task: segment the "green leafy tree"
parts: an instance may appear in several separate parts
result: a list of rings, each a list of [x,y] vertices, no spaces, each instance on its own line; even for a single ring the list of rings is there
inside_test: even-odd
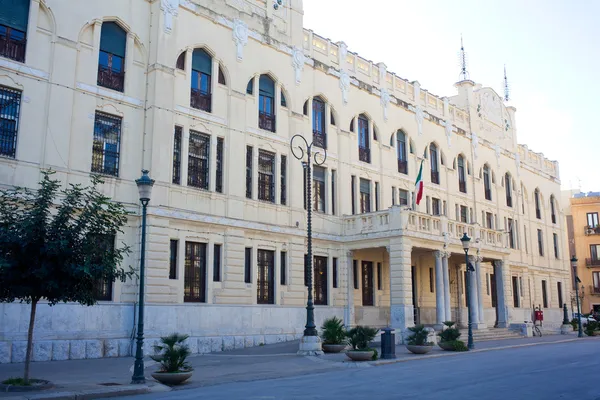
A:
[[[51,306],[61,302],[74,302],[90,306],[96,303],[97,288],[100,283],[112,283],[118,279],[124,281],[134,273],[131,268],[127,271],[120,267],[125,255],[129,253],[129,247],[123,244],[120,248],[114,245],[114,237],[126,223],[128,213],[122,204],[114,202],[99,191],[98,186],[104,182],[97,176],[91,176],[91,186],[71,185],[61,191],[59,181],[52,179],[53,171],[44,171],[38,190],[16,187],[0,191],[0,302],[20,301],[31,305],[24,375],[24,382],[28,384],[36,309],[40,300],[45,300]]]

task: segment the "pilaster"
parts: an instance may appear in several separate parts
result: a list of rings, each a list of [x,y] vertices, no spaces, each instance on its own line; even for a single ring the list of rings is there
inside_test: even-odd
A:
[[[449,271],[448,260],[451,253],[445,252],[442,258],[443,281],[444,293],[445,315],[445,321],[452,321],[451,308],[450,282],[449,277]]]

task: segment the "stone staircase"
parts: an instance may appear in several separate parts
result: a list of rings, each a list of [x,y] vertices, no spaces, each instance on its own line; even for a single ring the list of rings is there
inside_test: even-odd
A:
[[[506,328],[486,328],[488,329],[479,330],[473,329],[473,337],[475,341],[503,340],[504,339],[517,339],[525,337],[518,332],[510,330]],[[466,342],[468,334],[468,329],[460,329],[461,335],[460,339]]]

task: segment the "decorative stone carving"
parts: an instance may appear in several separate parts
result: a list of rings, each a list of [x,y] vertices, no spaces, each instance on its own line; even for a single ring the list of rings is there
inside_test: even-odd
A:
[[[414,89],[414,100],[416,104],[419,104],[420,102],[420,84],[418,81],[414,81],[413,83]]]
[[[344,69],[340,70],[340,78],[339,85],[342,92],[342,95],[343,103],[346,104],[348,103],[347,94],[348,96],[348,91],[350,87],[350,78],[348,74]]]
[[[446,232],[442,233],[442,234],[444,238],[444,243],[443,248],[446,249],[450,243],[450,238],[449,233]]]
[[[451,135],[453,130],[453,126],[451,121],[450,120],[446,120],[445,123],[445,135],[446,133],[448,147],[451,148]]]
[[[445,98],[444,96],[443,101],[444,115],[447,116],[449,116],[449,100],[446,96]]]
[[[381,62],[376,65],[378,65],[379,73],[379,81],[381,86],[383,86],[385,84],[386,80],[387,70],[387,66],[382,62]]]
[[[417,105],[415,109],[415,119],[417,123],[418,133],[420,135],[422,135],[422,129],[424,118],[424,112],[421,106]]]
[[[435,252],[434,250],[434,255],[436,259],[440,259],[442,258],[444,253],[442,251],[436,250]]]
[[[301,77],[304,66],[305,60],[306,58],[301,48],[294,46],[292,50],[292,65],[295,70],[295,79],[297,85],[301,82]]]
[[[165,33],[170,34],[172,31],[173,21],[173,17],[178,15],[179,0],[161,0],[161,7],[160,7],[163,12],[164,18],[164,29]]]
[[[388,118],[387,113],[387,107],[391,99],[390,95],[387,89],[383,88],[381,89],[380,102],[383,109],[384,120],[387,121]]]
[[[248,28],[246,24],[242,21],[235,18],[233,28],[233,39],[236,44],[237,58],[240,62],[243,58],[243,47],[247,44],[248,38]]]
[[[342,42],[338,42],[338,49],[339,47],[338,54],[338,58],[339,66],[340,70],[344,69],[346,63],[347,55],[347,46],[345,42],[341,41]]]
[[[474,157],[476,160],[478,157],[477,153],[478,147],[478,137],[476,133],[474,132],[471,133],[472,137],[472,145]]]

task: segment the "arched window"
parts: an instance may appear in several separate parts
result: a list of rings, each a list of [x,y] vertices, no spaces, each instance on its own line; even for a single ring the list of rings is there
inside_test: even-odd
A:
[[[251,95],[253,94],[254,84],[254,78],[251,78],[247,84],[246,93]]]
[[[359,160],[365,162],[370,163],[370,142],[369,121],[367,117],[363,114],[361,114],[358,119],[358,133],[359,155]]]
[[[506,173],[504,177],[505,186],[506,198],[506,203],[508,207],[512,207],[512,179],[509,173]]]
[[[465,163],[464,157],[460,154],[457,159],[457,165],[459,184],[459,191],[463,193],[467,193],[466,184]]]
[[[484,185],[485,199],[488,200],[492,200],[491,185],[491,175],[489,166],[486,163],[483,168],[483,175]]]
[[[429,155],[431,171],[431,182],[437,184],[441,183],[440,182],[439,176],[438,157],[438,150],[437,146],[433,143],[431,143],[429,149]]]
[[[550,198],[551,217],[552,223],[555,224],[556,224],[556,220],[555,205],[555,200],[554,195],[551,195]]]
[[[281,107],[287,108],[287,103],[283,90],[282,90],[280,94],[281,100],[280,98],[280,103]]]
[[[536,217],[537,219],[541,219],[540,197],[540,194],[538,189],[535,189],[534,193],[534,197],[536,212]]]
[[[99,54],[97,84],[100,86],[122,92],[124,91],[124,74],[125,56],[127,36],[126,32],[115,22],[103,22],[101,29],[101,34]]]
[[[312,106],[313,116],[312,114],[313,136],[313,143],[317,146],[326,149],[327,147],[326,124],[325,119],[325,110],[326,112],[325,102],[319,97],[313,98]]]
[[[275,83],[269,75],[264,74],[260,76],[259,83],[259,128],[269,131],[275,132],[275,116],[274,107]]]
[[[16,0],[11,1],[0,1],[0,56],[21,62],[25,61],[26,38],[30,4],[30,0]]]
[[[190,107],[209,112],[211,112],[211,95],[212,65],[212,58],[204,49],[194,49],[192,56],[192,73],[191,88]]]
[[[224,74],[222,66],[219,63],[218,72],[218,83],[222,85],[226,85],[225,75]]]
[[[406,139],[406,135],[400,129],[396,134],[397,145],[398,173],[408,174],[407,162]]]
[[[183,70],[185,70],[186,51],[183,51],[178,57],[176,63],[176,69]]]

